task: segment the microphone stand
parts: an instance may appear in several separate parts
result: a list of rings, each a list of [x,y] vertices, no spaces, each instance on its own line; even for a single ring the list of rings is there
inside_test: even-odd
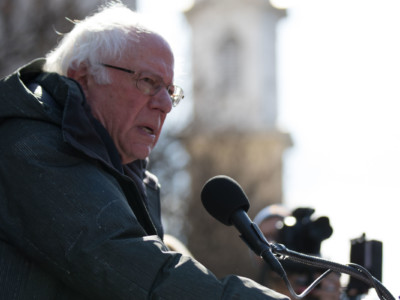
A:
[[[206,182],[201,193],[202,202],[208,212],[219,221],[228,226],[233,224],[241,234],[242,239],[256,255],[261,256],[280,277],[285,281],[286,285],[293,296],[297,299],[301,299],[306,295],[324,278],[333,271],[350,275],[366,283],[371,287],[375,288],[377,294],[381,300],[396,300],[386,288],[363,267],[355,264],[343,265],[325,260],[321,258],[303,254],[287,249],[283,244],[269,244],[261,231],[255,223],[253,223],[246,213],[250,206],[246,195],[238,183],[232,179],[226,176],[217,176]],[[301,294],[297,295],[293,289],[287,277],[286,272],[279,261],[287,259],[291,260],[321,269],[327,270],[318,278]]]
[[[319,277],[301,294],[297,295],[293,289],[289,281],[285,272],[283,276],[279,274],[285,282],[287,287],[292,295],[297,299],[301,299],[309,293],[315,286],[319,284],[322,279],[332,272],[344,273],[354,277],[374,288],[378,296],[382,300],[396,300],[387,289],[383,286],[381,282],[371,275],[369,271],[360,265],[352,264],[344,265],[313,256],[300,253],[289,249],[285,245],[274,243],[270,245],[270,251],[280,260],[290,260],[320,269],[325,269],[326,271]],[[261,255],[267,263],[270,263],[268,256]]]

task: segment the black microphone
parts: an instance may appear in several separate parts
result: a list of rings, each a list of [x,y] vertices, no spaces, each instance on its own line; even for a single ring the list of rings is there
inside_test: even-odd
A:
[[[255,254],[263,258],[270,266],[270,267],[282,277],[286,274],[277,258],[272,254],[270,245],[256,224],[252,222],[246,213],[250,206],[248,199],[244,191],[236,181],[227,176],[219,175],[208,180],[203,187],[201,194],[201,200],[205,208],[213,217],[227,226],[234,225],[240,233],[243,240]]]

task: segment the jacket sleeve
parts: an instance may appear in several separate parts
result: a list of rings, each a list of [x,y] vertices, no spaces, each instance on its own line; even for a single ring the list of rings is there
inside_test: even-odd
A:
[[[94,161],[89,161],[63,143],[58,129],[51,125],[35,121],[29,122],[10,121],[1,126],[2,142],[0,146],[0,231],[6,240],[30,260],[41,266],[45,272],[61,281],[66,285],[90,299],[272,299],[288,299],[250,280],[232,275],[220,280],[196,260],[168,250],[157,236],[147,236],[137,220],[116,180]]]

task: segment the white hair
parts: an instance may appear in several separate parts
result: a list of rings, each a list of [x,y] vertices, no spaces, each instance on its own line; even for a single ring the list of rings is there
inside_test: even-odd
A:
[[[85,63],[89,71],[98,83],[103,84],[109,83],[109,78],[107,70],[100,65],[103,60],[111,58],[117,60],[121,58],[128,46],[128,42],[139,42],[140,37],[144,34],[158,34],[145,26],[140,15],[126,7],[125,5],[118,1],[113,1],[103,6],[94,14],[80,21],[74,21],[74,28],[68,33],[64,35],[57,47],[46,55],[46,62],[43,69],[48,72],[54,72],[66,76],[68,69],[76,69],[80,64]]]

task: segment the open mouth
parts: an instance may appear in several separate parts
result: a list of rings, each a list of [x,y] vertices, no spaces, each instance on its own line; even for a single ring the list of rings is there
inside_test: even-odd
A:
[[[149,134],[153,135],[154,134],[154,130],[152,128],[148,127],[144,126],[146,127],[142,127],[143,130]]]

